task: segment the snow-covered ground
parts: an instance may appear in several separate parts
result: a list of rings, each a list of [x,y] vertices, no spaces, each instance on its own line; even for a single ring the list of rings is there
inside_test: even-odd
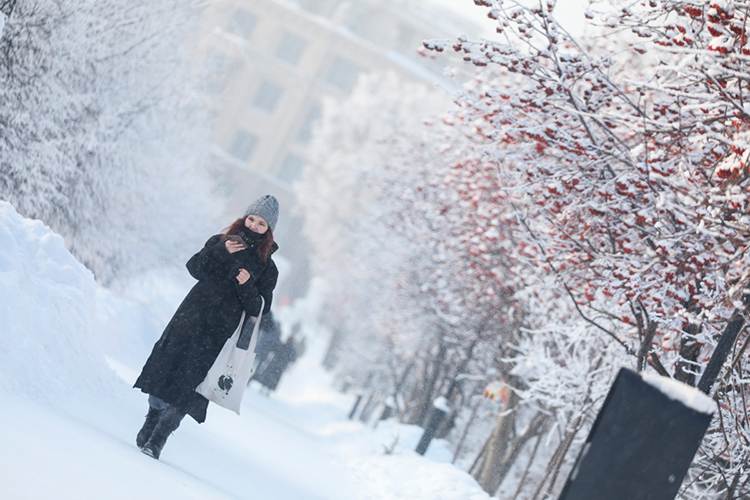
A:
[[[151,346],[191,283],[186,272],[156,272],[120,290],[118,294],[97,287],[90,273],[66,252],[62,239],[38,222],[21,218],[8,203],[0,202],[0,395],[4,405],[0,417],[0,499],[160,499],[349,500],[353,499],[420,500],[477,500],[489,498],[468,475],[450,464],[451,452],[440,442],[434,442],[424,458],[413,452],[422,430],[392,422],[381,422],[377,427],[346,419],[354,397],[333,391],[330,376],[319,367],[326,339],[313,328],[306,327],[308,350],[283,378],[279,390],[267,397],[253,385],[245,395],[241,416],[211,405],[206,424],[199,425],[188,417],[166,445],[159,462],[142,454],[133,443],[147,409],[146,396],[130,388]]]

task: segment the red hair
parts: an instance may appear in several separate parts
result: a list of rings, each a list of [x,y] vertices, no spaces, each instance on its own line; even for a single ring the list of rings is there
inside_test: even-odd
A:
[[[272,230],[268,227],[260,240],[257,249],[258,256],[263,263],[267,262],[271,252],[274,242]],[[246,217],[241,217],[232,223],[225,231],[222,237],[222,241],[226,241],[227,237],[234,234],[239,234],[244,227],[245,229],[245,221]]]

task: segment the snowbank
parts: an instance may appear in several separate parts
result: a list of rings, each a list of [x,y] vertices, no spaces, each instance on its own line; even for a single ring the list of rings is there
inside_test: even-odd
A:
[[[141,367],[172,316],[195,282],[183,266],[175,268],[154,269],[148,272],[131,278],[126,282],[117,282],[115,289],[98,287],[96,294],[96,311],[94,321],[92,325],[107,357],[108,363],[112,366],[113,360],[120,364],[128,365],[134,369]]]
[[[109,368],[91,332],[90,321],[94,313],[96,285],[93,275],[66,250],[62,237],[54,233],[40,222],[22,218],[9,203],[0,201],[0,391],[47,402],[74,403],[83,396],[89,398],[112,394],[115,388],[124,385]]]
[[[322,370],[321,364],[327,345],[318,331],[305,331],[308,341],[308,352],[281,381],[280,388],[269,401],[248,400],[248,406],[270,405],[263,411],[273,411],[325,440],[345,476],[358,485],[358,494],[353,497],[365,500],[489,500],[489,496],[469,474],[451,464],[453,454],[444,440],[434,439],[423,457],[414,452],[424,430],[418,426],[402,424],[392,420],[366,423],[346,419],[356,396],[352,394],[344,394],[334,391],[332,375]]]

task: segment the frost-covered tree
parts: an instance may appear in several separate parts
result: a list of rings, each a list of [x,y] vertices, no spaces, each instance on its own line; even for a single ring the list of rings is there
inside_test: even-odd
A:
[[[661,373],[694,385],[730,317],[745,310],[741,299],[747,288],[747,151],[745,3],[739,2],[654,2],[634,4],[603,13],[603,38],[588,48],[573,41],[553,19],[554,2],[524,3],[476,1],[489,8],[490,17],[497,19],[502,41],[429,42],[428,47],[438,50],[452,49],[463,52],[467,61],[488,69],[477,85],[462,94],[459,121],[473,134],[475,145],[492,165],[504,193],[495,200],[500,210],[510,198],[523,231],[517,231],[517,256],[554,279],[554,284],[589,327],[560,343],[574,345],[597,331],[630,357],[635,369],[651,367]],[[721,412],[707,435],[683,494],[688,498],[703,498],[720,493],[732,498],[747,486],[750,476],[741,464],[747,460],[748,442],[742,438],[748,426],[746,398],[747,335],[739,335],[728,364],[713,393]],[[497,232],[479,223],[477,231],[490,249]],[[469,182],[478,175],[466,170]]]
[[[392,283],[404,268],[404,261],[414,246],[395,232],[399,220],[384,220],[378,204],[381,186],[374,185],[388,163],[393,149],[403,143],[399,132],[408,132],[420,119],[419,105],[439,109],[422,97],[426,88],[412,85],[409,92],[399,92],[401,85],[396,76],[390,74],[366,77],[343,104],[332,100],[325,103],[323,119],[313,138],[313,157],[297,189],[301,207],[306,217],[305,232],[313,243],[312,263],[315,274],[324,277],[331,286],[329,315],[337,318],[334,323],[354,327],[359,335],[347,334],[348,338],[362,343],[360,347],[366,347],[365,338],[370,338],[373,328],[388,328],[381,318],[375,320],[383,310],[380,302],[390,297],[386,291],[397,283]],[[361,349],[372,353],[373,358],[377,358],[378,350]],[[387,96],[387,99],[373,99],[373,95]]]
[[[741,2],[647,2],[588,14],[601,20],[601,36],[584,45],[571,38],[553,18],[554,2],[523,3],[477,0],[498,23],[498,41],[427,41],[427,49],[457,51],[483,71],[456,95],[457,111],[427,129],[404,110],[419,91],[402,86],[363,85],[351,100],[329,109],[314,143],[319,156],[302,183],[303,206],[313,217],[310,236],[318,237],[319,270],[331,283],[331,321],[341,345],[340,370],[379,384],[403,399],[400,417],[421,424],[426,404],[434,395],[450,393],[464,382],[446,426],[461,423],[452,435],[457,443],[484,442],[471,469],[486,491],[537,499],[556,494],[618,367],[651,370],[695,386],[730,318],[743,318],[748,282],[748,178],[746,5]],[[684,498],[738,497],[750,485],[747,399],[748,333],[738,334],[726,363],[711,391],[719,409],[682,491]],[[471,434],[490,431],[485,423],[471,431],[470,424],[480,406],[471,400],[483,382],[502,375],[512,392],[488,439],[477,441]],[[337,201],[348,200],[340,213]]]
[[[19,0],[0,4],[7,18],[0,43],[0,197],[12,202],[22,214],[43,220],[64,237],[73,254],[106,282],[116,275],[184,257],[183,242],[197,243],[197,228],[203,228],[214,214],[202,169],[208,146],[208,122],[196,77],[202,63],[192,58],[202,1],[174,0],[159,3],[112,0],[97,1]]]
[[[490,286],[478,287],[475,278],[481,274],[462,243],[472,227],[464,224],[465,214],[457,207],[455,194],[447,192],[438,177],[451,169],[449,160],[458,152],[460,141],[454,130],[434,118],[441,107],[449,106],[444,93],[413,84],[405,84],[392,75],[372,75],[363,79],[350,98],[342,103],[329,102],[313,141],[314,158],[298,188],[301,205],[307,217],[306,231],[315,248],[312,260],[317,273],[329,282],[329,323],[336,334],[331,348],[339,353],[337,369],[377,392],[375,402],[392,396],[402,419],[422,424],[437,396],[449,395],[457,399],[456,408],[460,408],[466,395],[458,389],[468,371],[480,372],[484,378],[488,366],[495,351],[493,338],[508,320],[504,310],[492,307],[506,298],[500,287],[493,296]],[[471,366],[483,362],[481,370]]]

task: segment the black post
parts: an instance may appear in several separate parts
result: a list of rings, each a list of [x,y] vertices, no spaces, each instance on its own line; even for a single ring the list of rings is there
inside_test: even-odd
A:
[[[745,322],[744,314],[744,310],[737,309],[725,328],[708,364],[702,375],[697,387],[698,389],[706,394],[710,393],[711,388],[719,374],[724,363],[732,348]],[[746,294],[741,297],[745,310],[750,302],[750,294]]]
[[[386,399],[385,405],[382,412],[378,419],[374,424],[374,428],[376,428],[380,422],[389,418],[393,415],[395,408],[395,404],[392,398],[390,397]]]
[[[423,456],[426,451],[430,442],[438,428],[442,420],[449,411],[448,403],[455,389],[457,388],[460,376],[467,362],[466,360],[459,369],[453,379],[446,393],[445,397],[439,397],[434,400],[432,412],[428,423],[415,451]],[[476,340],[470,350],[470,353],[476,343]]]
[[[428,424],[425,429],[415,451],[421,455],[424,455],[442,420],[448,412],[447,403],[446,398],[438,398],[433,402],[433,407]]]
[[[482,334],[481,330],[474,339],[468,350],[466,357],[459,368],[458,368],[444,397],[439,397],[433,401],[433,409],[428,423],[415,451],[421,455],[424,455],[442,420],[450,410],[448,404],[454,391],[458,386],[461,374],[462,374],[472,357],[473,350],[476,346]]]
[[[390,396],[385,400],[385,405],[383,410],[378,420],[379,421],[385,420],[389,418],[393,415],[397,405],[394,397]]]
[[[674,500],[712,418],[713,402],[708,396],[696,394],[690,396],[694,404],[688,405],[682,400],[674,399],[674,388],[685,384],[667,379],[668,385],[659,383],[659,377],[651,376],[649,381],[633,371],[622,369],[613,384],[594,422],[587,439],[560,495],[558,500]],[[684,391],[698,392],[685,385]]]

